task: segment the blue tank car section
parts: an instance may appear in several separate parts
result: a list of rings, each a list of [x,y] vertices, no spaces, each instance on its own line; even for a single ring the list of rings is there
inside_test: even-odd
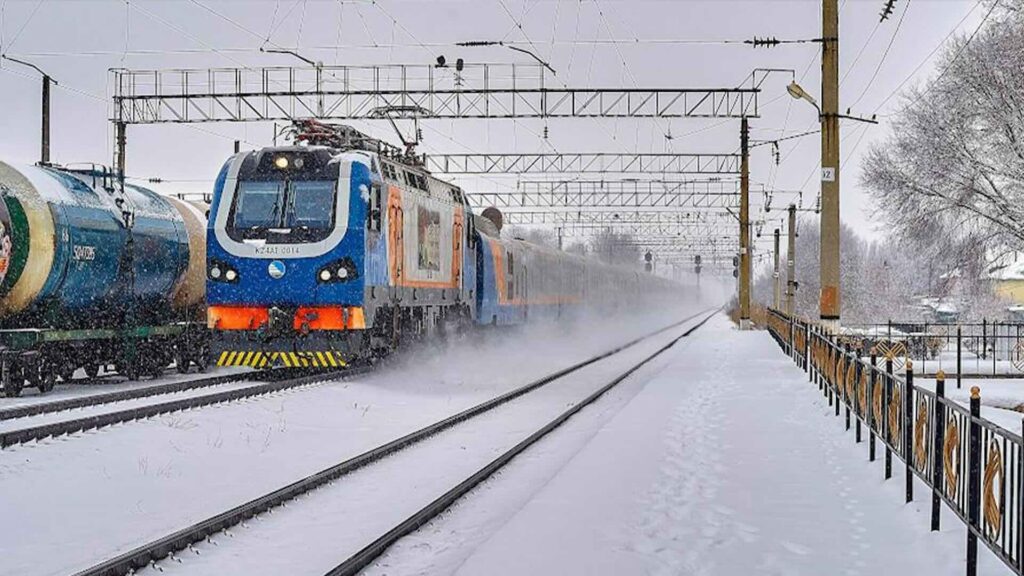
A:
[[[26,384],[48,390],[58,378],[68,381],[79,367],[92,377],[106,364],[130,378],[161,371],[175,359],[184,370],[191,362],[204,367],[206,358],[202,273],[205,257],[195,235],[204,233],[203,215],[196,208],[137,186],[126,185],[122,188],[109,172],[101,169],[72,170],[48,166],[16,166],[0,162],[0,193],[4,210],[0,211],[0,352],[4,393],[16,396]]]

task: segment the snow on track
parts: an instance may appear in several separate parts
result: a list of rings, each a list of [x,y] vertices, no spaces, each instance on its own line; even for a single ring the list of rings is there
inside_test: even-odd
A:
[[[132,382],[121,380],[119,376],[102,377],[95,383],[83,383],[85,380],[77,380],[71,384],[59,384],[48,394],[31,393],[36,389],[26,389],[22,396],[15,398],[0,397],[0,415],[9,409],[27,406],[44,405],[73,398],[96,396],[108,393],[129,390],[152,388],[173,383],[205,379],[214,376],[238,374],[252,371],[248,368],[226,367],[213,369],[203,373],[181,374],[170,372],[156,379],[149,379]]]
[[[83,435],[72,442],[53,441],[41,451],[33,443],[0,451],[0,518],[0,539],[4,562],[1,572],[23,575],[66,573],[80,569],[208,517],[531,380],[696,311],[697,305],[686,310],[661,312],[657,317],[635,322],[616,321],[611,331],[606,318],[571,332],[539,326],[468,340],[443,351],[427,349],[403,356],[398,363],[378,373],[335,384],[305,388],[199,410],[164,415]]]
[[[287,508],[278,509],[231,530],[231,537],[215,536],[216,545],[197,545],[197,553],[186,551],[177,554],[182,563],[164,562],[158,566],[168,574],[178,570],[188,575],[277,574],[322,574],[431,501],[564,411],[631,367],[701,320],[700,316],[682,326],[569,375],[531,393],[345,477],[317,491],[290,502]],[[630,380],[644,380],[643,373]]]
[[[4,432],[99,415],[191,398],[206,396],[231,390],[237,390],[262,385],[264,381],[247,381],[243,380],[164,394],[96,405],[31,416],[15,419],[0,421],[0,432]]]
[[[587,422],[571,422],[505,468],[501,475],[483,484],[444,515],[398,543],[364,573],[372,575],[449,574],[611,574],[720,575],[747,574],[920,574],[963,575],[965,528],[945,509],[942,532],[929,533],[930,498],[920,483],[916,502],[904,506],[899,466],[893,480],[884,483],[881,461],[867,462],[867,442],[857,445],[808,379],[778,348],[766,332],[740,333],[722,315],[700,330],[703,336],[667,352],[667,366],[594,434],[586,432]],[[982,549],[979,574],[1008,574],[999,561]]]

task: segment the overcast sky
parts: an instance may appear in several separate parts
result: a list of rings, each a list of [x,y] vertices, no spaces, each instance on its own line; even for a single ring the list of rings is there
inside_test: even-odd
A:
[[[429,64],[439,55],[470,62],[527,63],[530,57],[504,48],[459,48],[454,43],[469,40],[526,40],[557,72],[557,80],[573,87],[733,87],[747,84],[754,68],[790,68],[812,96],[820,93],[820,44],[794,44],[767,49],[726,42],[766,36],[804,40],[820,36],[820,1],[720,1],[506,0],[340,1],[334,0],[226,1],[0,0],[0,52],[35,63],[60,82],[53,99],[53,161],[62,163],[85,162],[112,163],[109,68],[226,67],[296,64],[290,56],[260,54],[263,44],[289,47],[328,65]],[[866,150],[886,136],[885,115],[900,105],[897,87],[914,85],[933,75],[932,56],[951,32],[970,33],[984,14],[977,2],[950,0],[896,0],[894,16],[879,25],[883,0],[840,0],[841,108],[866,117],[876,112],[883,123],[877,127],[845,121],[842,128],[842,218],[864,236],[879,237],[868,198],[858,189],[859,161]],[[736,152],[739,120],[565,120],[548,120],[549,139],[543,140],[543,120],[423,121],[423,152],[576,152]],[[266,125],[207,124],[195,126],[140,126],[129,129],[128,174],[178,180],[160,190],[206,191],[237,138],[248,148],[270,144],[272,128]],[[36,74],[8,62],[0,62],[0,159],[32,163],[39,158],[39,84]],[[782,142],[780,164],[775,166],[769,146],[757,147],[752,158],[752,181],[777,190],[802,191],[802,195],[776,195],[771,204],[779,209],[795,199],[812,208],[818,195],[819,135]],[[815,109],[786,95],[787,74],[772,76],[762,84],[760,117],[751,121],[753,139],[772,139],[817,128]],[[469,191],[505,189],[515,181],[472,178],[461,182]],[[352,123],[392,142],[396,137],[387,123]]]

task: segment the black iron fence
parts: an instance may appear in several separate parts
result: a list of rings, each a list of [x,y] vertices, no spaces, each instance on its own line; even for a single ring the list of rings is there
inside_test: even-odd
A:
[[[920,374],[934,374],[939,370],[976,377],[994,376],[1001,377],[1024,377],[1024,323],[981,320],[971,323],[954,323],[903,321],[892,321],[882,324],[844,324],[840,338],[865,354],[873,347],[879,348],[879,356],[894,356],[898,366],[907,358],[915,360]]]
[[[894,356],[880,357],[877,345],[864,354],[849,342],[823,330],[819,325],[770,309],[768,327],[773,337],[818,387],[838,416],[844,413],[846,429],[855,428],[855,440],[860,443],[867,437],[869,461],[882,452],[886,480],[892,477],[893,455],[904,467],[906,502],[913,501],[915,476],[929,487],[931,499],[931,530],[939,530],[943,501],[967,527],[967,575],[976,576],[979,540],[1017,574],[1024,574],[1024,441],[1021,436],[980,417],[980,389],[972,388],[969,408],[945,397],[945,375],[939,370],[934,391],[914,386],[914,362],[908,359],[900,370],[894,366]]]

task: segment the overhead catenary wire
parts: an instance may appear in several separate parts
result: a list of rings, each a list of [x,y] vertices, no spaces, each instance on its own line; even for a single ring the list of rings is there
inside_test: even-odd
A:
[[[856,107],[863,98],[868,92],[876,79],[883,66],[898,35],[907,13],[911,5],[911,0],[907,0],[905,4],[899,20],[890,38],[889,42],[878,63],[871,77],[860,94],[850,107]]]

